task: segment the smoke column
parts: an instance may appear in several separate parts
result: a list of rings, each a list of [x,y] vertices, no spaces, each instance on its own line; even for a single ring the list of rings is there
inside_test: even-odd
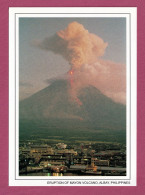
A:
[[[109,97],[113,100],[124,104],[125,102],[126,90],[125,92],[126,78],[125,65],[103,60],[99,58],[104,55],[105,50],[108,44],[104,42],[101,38],[94,34],[88,32],[83,26],[83,25],[76,22],[71,22],[73,23],[68,24],[67,28],[58,32],[53,36],[45,39],[41,42],[34,44],[43,49],[48,50],[61,55],[68,61],[71,66],[69,73],[68,71],[69,76],[70,86],[70,92],[71,98],[75,100],[80,105],[82,104],[78,98],[78,94],[80,89],[86,86],[92,85],[100,90],[104,94]]]
[[[105,48],[107,47],[107,43],[104,43],[104,41],[102,39],[95,35],[90,33],[80,24],[76,22],[71,22],[65,30],[62,30],[57,33],[58,36],[64,40],[67,44],[67,48],[69,56],[69,62],[72,66],[72,69],[78,69],[84,64],[88,64],[92,63],[96,61],[98,57],[102,56],[104,53]]]

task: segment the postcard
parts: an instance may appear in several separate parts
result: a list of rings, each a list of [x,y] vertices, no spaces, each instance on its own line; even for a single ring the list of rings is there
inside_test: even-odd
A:
[[[137,69],[137,47],[136,43],[137,19],[136,8],[130,7],[118,8],[108,7],[60,8],[9,8],[9,125],[9,186],[136,186],[136,132],[137,134],[136,121]]]

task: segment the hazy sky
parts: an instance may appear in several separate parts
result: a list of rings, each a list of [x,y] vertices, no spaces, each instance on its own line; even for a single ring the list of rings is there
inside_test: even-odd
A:
[[[69,23],[76,21],[84,26],[89,32],[97,35],[103,39],[104,41],[108,43],[104,56],[102,58],[126,65],[126,18],[20,18],[19,23],[19,54],[20,90],[20,100],[47,86],[46,80],[63,75],[70,69],[70,65],[62,56],[54,54],[50,51],[42,50],[32,44],[35,41],[44,40],[44,39],[53,35],[57,32],[66,28]]]

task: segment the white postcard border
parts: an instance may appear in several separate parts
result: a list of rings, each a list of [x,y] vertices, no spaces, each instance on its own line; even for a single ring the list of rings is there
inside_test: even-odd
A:
[[[137,25],[136,16],[137,8],[10,8],[9,11],[9,185],[12,186],[75,186],[136,186],[136,136],[137,132],[136,127],[136,119],[137,85],[137,51],[136,36],[137,38],[136,25]],[[66,12],[68,17],[86,17],[86,12],[88,17],[126,17],[126,46],[127,57],[126,62],[127,66],[127,132],[127,176],[112,176],[102,177],[94,176],[96,177],[91,176],[83,177],[85,176],[73,177],[66,176],[60,177],[52,177],[54,176],[33,177],[27,176],[23,177],[18,175],[18,155],[19,151],[18,147],[19,143],[18,136],[19,132],[19,128],[18,122],[19,114],[18,110],[19,106],[19,85],[18,87],[19,79],[19,38],[18,27],[19,17],[38,17],[38,12],[40,17],[50,17],[52,13],[54,17],[58,17],[57,13],[61,17],[66,17]],[[130,132],[128,129],[132,129]]]

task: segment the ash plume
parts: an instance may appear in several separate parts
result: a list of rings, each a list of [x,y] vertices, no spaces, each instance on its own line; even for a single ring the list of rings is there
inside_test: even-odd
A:
[[[76,22],[71,22],[65,30],[62,30],[57,33],[57,35],[67,43],[67,47],[69,62],[72,66],[72,69],[77,69],[81,67],[84,64],[92,63],[96,61],[98,57],[102,56],[104,53],[105,48],[107,47],[107,43],[104,43],[104,42],[101,38],[96,35],[90,33],[80,24]]]
[[[67,29],[61,30],[51,37],[47,38],[40,42],[35,42],[36,46],[42,49],[48,50],[60,55],[66,59],[69,63],[71,67],[69,72],[70,90],[71,97],[75,100],[81,105],[81,103],[77,96],[80,89],[88,85],[92,85],[99,89],[102,93],[111,98],[116,102],[125,103],[126,89],[125,91],[126,79],[125,65],[105,60],[99,58],[104,55],[105,50],[108,44],[103,41],[100,37],[94,34],[90,33],[85,29],[83,25],[76,22],[71,22],[73,23],[68,24]]]

